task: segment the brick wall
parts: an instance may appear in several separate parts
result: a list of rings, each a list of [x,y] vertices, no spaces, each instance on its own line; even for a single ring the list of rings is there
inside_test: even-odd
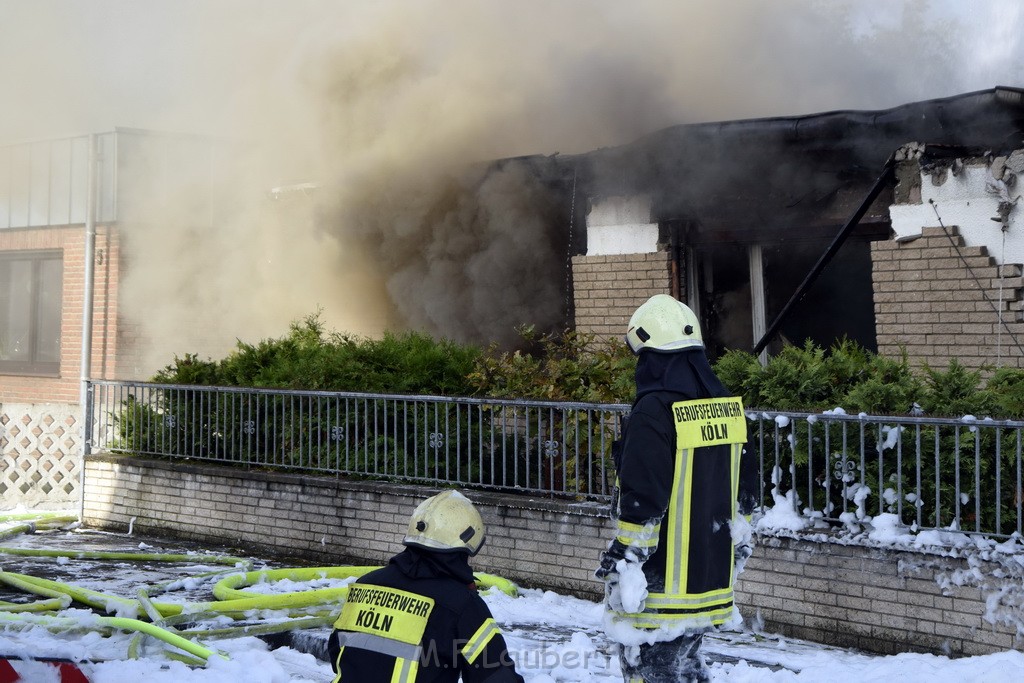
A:
[[[924,228],[921,238],[898,242],[893,240],[872,242],[873,280],[878,350],[880,354],[896,357],[905,346],[910,361],[917,366],[927,361],[932,367],[943,368],[954,358],[971,369],[1001,361],[1003,366],[1024,367],[1024,352],[1015,344],[1010,332],[1024,344],[1024,324],[1020,320],[1023,307],[1021,265],[1004,265],[1002,271],[984,247],[967,247],[956,227],[948,228],[952,240],[941,227]],[[998,310],[1001,282],[1003,319],[1008,323],[1009,330],[1000,326]]]
[[[801,539],[761,536],[757,548],[739,581],[741,610],[746,614],[758,612],[771,629],[789,636],[880,653],[925,652],[973,655],[1024,647],[1024,636],[1006,624],[996,626],[986,621],[986,594],[1001,590],[1003,585],[991,585],[986,592],[977,586],[950,586],[945,593],[940,587],[950,577],[975,571],[969,560],[921,552],[900,551]],[[995,583],[1020,581],[1012,578],[998,579],[999,564],[980,565],[978,574]],[[1024,614],[1024,608],[1020,604],[1011,616],[1020,619]]]
[[[627,322],[636,308],[654,294],[670,293],[670,267],[668,251],[655,253],[593,256],[576,256],[572,258],[576,330],[619,340],[624,335]]]
[[[73,226],[24,229],[7,229],[0,231],[0,251],[60,249],[63,254],[63,280],[61,326],[61,358],[59,375],[55,377],[0,375],[0,402],[43,403],[78,403],[80,394],[81,356],[81,334],[84,298],[84,265],[85,243],[84,226]],[[93,318],[92,377],[99,379],[114,379],[116,375],[115,359],[118,345],[116,325],[119,247],[116,231],[99,225],[96,233],[94,274],[95,280]]]
[[[1007,568],[986,560],[955,558],[929,553],[866,548],[827,541],[762,536],[737,583],[737,602],[746,619],[763,618],[766,630],[817,641],[880,652],[917,651],[977,654],[1024,647],[1013,626],[990,624],[985,618],[988,598],[1007,586],[999,581],[1021,582],[1019,577],[997,578]],[[398,551],[408,516],[420,500],[436,491],[428,488],[177,464],[101,454],[87,460],[84,522],[91,526],[124,530],[134,518],[135,530],[229,545],[322,564],[379,564]],[[499,574],[524,585],[562,591],[597,600],[601,587],[591,574],[611,532],[604,506],[470,491],[488,527],[488,540],[473,563],[476,570]],[[994,584],[985,588],[955,587],[946,595],[939,585],[959,571],[974,577],[989,577]],[[1009,615],[1024,624],[1024,604],[1009,605]]]
[[[334,478],[247,472],[243,470],[164,463],[131,457],[93,455],[88,459],[84,520],[90,526],[126,528],[134,517],[133,529],[165,535],[182,536],[212,543],[235,545],[277,555],[302,558],[318,564],[383,563],[400,549],[410,513],[422,499],[438,491],[424,487],[338,480]],[[488,528],[487,542],[473,563],[476,569],[501,575],[525,585],[538,585],[570,592],[595,594],[599,587],[591,575],[608,535],[606,507],[592,503],[565,503],[471,492]]]

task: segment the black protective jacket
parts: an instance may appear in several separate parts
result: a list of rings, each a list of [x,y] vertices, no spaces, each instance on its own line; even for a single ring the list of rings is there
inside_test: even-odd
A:
[[[651,629],[687,622],[698,628],[721,624],[731,616],[734,551],[730,525],[736,513],[751,514],[757,491],[757,466],[752,449],[747,445],[746,422],[740,398],[733,396],[718,380],[701,348],[667,353],[642,351],[636,370],[637,395],[616,454],[619,494],[616,510],[617,539],[643,560],[649,593],[644,614],[621,616],[639,628]]]
[[[504,639],[487,606],[476,590],[472,571],[465,553],[440,553],[409,547],[391,559],[387,566],[369,573],[350,586],[349,593],[328,645],[332,664],[337,674],[334,683],[454,683],[460,680],[470,683],[523,683],[509,656]]]

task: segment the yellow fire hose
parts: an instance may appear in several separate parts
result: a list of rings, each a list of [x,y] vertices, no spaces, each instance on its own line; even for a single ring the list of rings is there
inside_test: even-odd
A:
[[[23,533],[34,533],[40,530],[51,530],[60,528],[77,521],[75,517],[64,517],[54,516],[43,518],[18,515],[11,515],[10,518],[20,517],[26,520],[5,529],[0,529],[0,539],[10,538]],[[14,521],[0,518],[0,524],[9,521]]]
[[[0,523],[4,523],[10,521],[35,521],[37,520],[49,522],[56,520],[60,520],[64,522],[77,522],[78,517],[58,512],[31,512],[29,513],[6,513],[0,514]]]
[[[251,560],[232,556],[196,554],[137,553],[131,552],[79,551],[56,549],[33,549],[4,547],[0,546],[0,554],[30,557],[44,557],[78,559],[167,562],[172,563],[221,564],[249,569],[252,564]]]
[[[175,603],[147,601],[148,605],[163,617],[200,612],[213,612],[238,618],[253,610],[292,610],[309,607],[343,603],[348,591],[348,587],[328,588],[277,594],[261,594],[237,590],[235,586],[282,580],[308,581],[326,578],[339,579],[359,577],[378,567],[344,566],[342,567],[296,568],[259,571],[233,575],[221,580],[214,587],[214,596],[223,599],[211,602]],[[89,589],[31,576],[7,572],[0,572],[3,582],[17,581],[21,589],[50,599],[59,593],[68,596],[73,600],[105,612],[136,615],[147,610],[139,600],[112,595]],[[518,593],[515,584],[503,578],[483,573],[475,573],[477,584],[484,589],[492,587],[513,596]]]
[[[0,547],[0,553],[23,556],[134,561],[184,562],[200,564],[226,564],[238,568],[204,573],[197,576],[207,578],[225,574],[212,588],[217,601],[180,603],[153,601],[146,590],[139,590],[136,600],[42,578],[0,570],[0,583],[45,599],[30,603],[0,602],[0,624],[14,628],[40,626],[54,631],[112,629],[136,632],[129,644],[129,657],[137,658],[144,636],[151,636],[186,653],[166,651],[167,656],[194,665],[203,664],[212,654],[227,657],[193,641],[189,637],[220,638],[270,634],[299,629],[331,626],[348,594],[348,586],[269,594],[242,590],[257,584],[288,580],[298,582],[355,579],[377,568],[373,566],[346,566],[245,571],[252,567],[249,559],[220,555],[111,552],[8,548]],[[175,630],[174,626],[225,616],[242,620],[264,609],[286,617],[277,622],[211,629]],[[514,583],[496,575],[478,572],[473,575],[478,586],[483,590],[495,589],[515,597],[519,591]],[[97,616],[84,620],[53,615],[35,615],[26,612],[58,612],[69,607],[73,601],[116,616]],[[182,582],[178,580],[159,584],[154,592],[172,590]],[[40,526],[38,521],[16,525],[23,532],[33,532]],[[77,518],[52,517],[53,524],[62,524]]]
[[[217,653],[199,644],[177,635],[155,625],[140,620],[121,617],[96,616],[92,619],[83,621],[78,619],[56,616],[0,613],[0,624],[7,626],[29,628],[35,626],[40,626],[52,631],[63,632],[82,630],[95,630],[96,627],[140,632],[158,639],[180,649],[205,661],[212,655]]]

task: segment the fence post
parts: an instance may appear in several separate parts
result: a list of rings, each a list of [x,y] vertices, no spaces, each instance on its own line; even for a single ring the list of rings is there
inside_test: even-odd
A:
[[[91,453],[93,434],[93,422],[95,387],[91,381],[87,380],[83,383],[85,387],[85,399],[83,407],[83,419],[82,430],[83,436],[81,454],[79,465],[79,523],[84,523],[86,473],[86,459]]]

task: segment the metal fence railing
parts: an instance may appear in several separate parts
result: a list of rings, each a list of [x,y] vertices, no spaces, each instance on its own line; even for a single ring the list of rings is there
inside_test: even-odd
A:
[[[619,418],[629,406],[351,393],[200,387],[98,381],[91,384],[90,407],[94,428],[92,449],[231,463],[244,466],[426,483],[453,483],[467,486],[601,498],[610,497],[612,480],[611,445],[619,431]]]
[[[206,387],[96,381],[90,383],[88,409],[93,431],[89,449],[218,462],[240,466],[399,481],[466,486],[607,501],[615,478],[610,446],[618,436],[628,405]],[[1002,538],[1022,531],[1022,422],[901,416],[846,415],[840,411],[816,414],[748,409],[750,439],[756,449],[765,508],[785,503],[803,517],[828,523],[860,523],[882,513],[895,514],[904,525],[918,529],[955,529]]]
[[[828,521],[856,523],[877,514],[895,514],[904,525],[916,529],[952,529],[998,537],[1022,533],[1022,422],[964,417],[959,419],[901,416],[848,415],[841,412],[809,413],[762,411],[748,414],[757,424],[752,437],[759,452],[762,478],[776,501],[785,498],[799,514]]]

